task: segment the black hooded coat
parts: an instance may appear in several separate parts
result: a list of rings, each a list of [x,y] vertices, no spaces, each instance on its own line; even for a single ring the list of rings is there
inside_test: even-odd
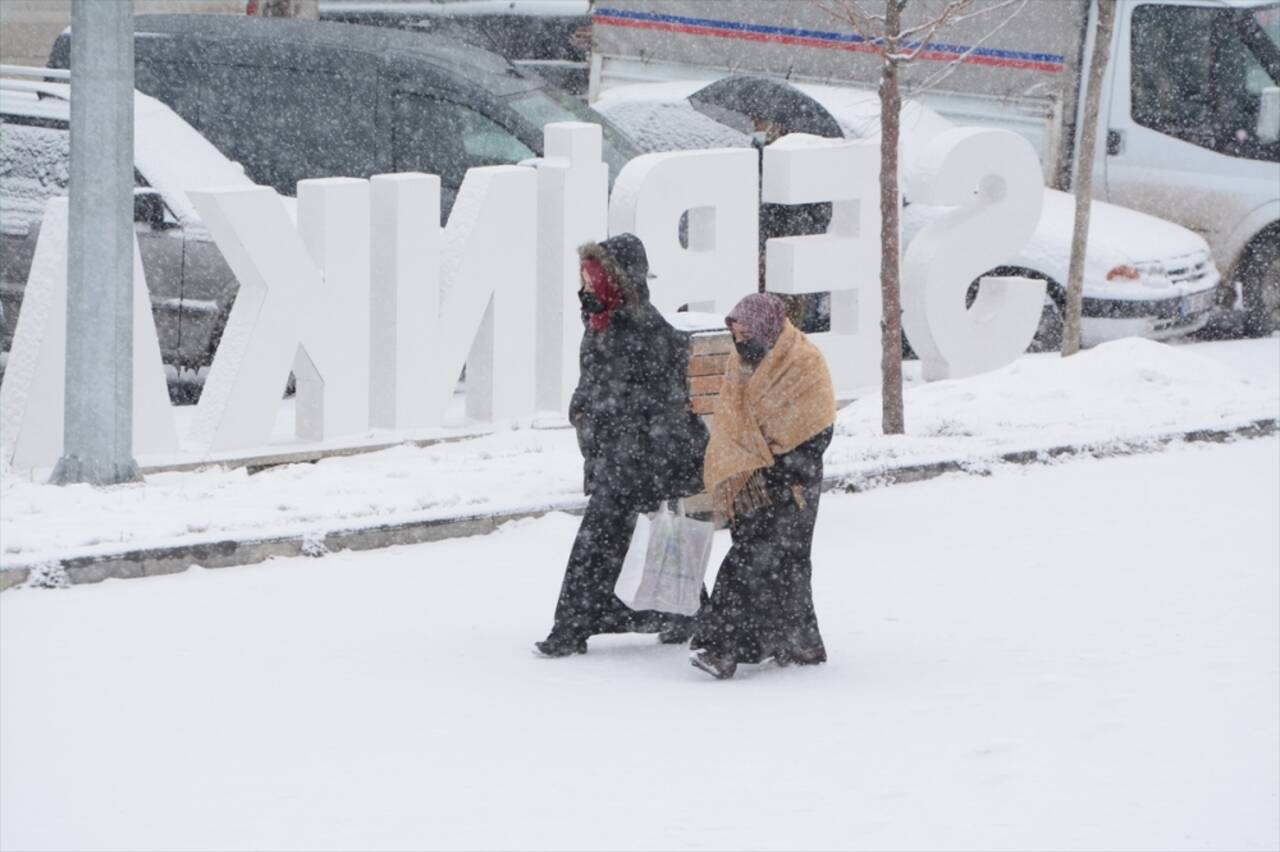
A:
[[[585,465],[585,490],[588,495],[602,489],[624,495],[634,506],[652,508],[661,500],[701,492],[702,458],[709,435],[703,422],[692,411],[687,382],[688,338],[672,327],[649,301],[647,259],[640,239],[625,233],[598,244],[589,244],[580,250],[581,257],[598,259],[624,292],[624,305],[613,314],[608,330],[596,332],[586,325],[580,351],[580,380],[571,402],[569,416],[576,429]]]
[[[580,248],[581,258],[598,260],[623,292],[623,305],[614,311],[607,329],[595,332],[584,313],[584,335],[580,352],[580,380],[570,405],[569,417],[576,429],[585,469],[584,491],[591,497],[571,552],[556,610],[552,638],[577,642],[600,632],[650,632],[688,623],[688,619],[659,613],[631,611],[613,593],[640,511],[653,511],[662,500],[695,494],[702,490],[702,463],[708,438],[706,427],[692,410],[687,383],[688,339],[666,321],[649,301],[647,257],[640,239],[624,234]]]

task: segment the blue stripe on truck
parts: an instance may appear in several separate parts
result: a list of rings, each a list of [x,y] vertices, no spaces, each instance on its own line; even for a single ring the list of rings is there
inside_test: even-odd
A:
[[[599,8],[593,12],[593,20],[596,25],[646,29],[749,41],[762,41],[811,47],[873,53],[877,48],[861,36],[854,34],[636,11]],[[1065,70],[1065,57],[1054,54],[929,42],[917,58],[935,61],[959,61],[969,64],[1055,72]],[[906,49],[916,49],[920,43],[910,43]]]

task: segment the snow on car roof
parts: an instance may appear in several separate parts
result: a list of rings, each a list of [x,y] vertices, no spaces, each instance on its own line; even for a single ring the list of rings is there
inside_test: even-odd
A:
[[[135,36],[139,38],[173,37],[202,56],[204,62],[216,65],[272,65],[283,61],[296,71],[327,70],[338,73],[372,75],[398,69],[397,73],[413,73],[412,64],[433,66],[482,86],[495,96],[504,97],[544,87],[546,82],[535,74],[522,74],[500,55],[449,37],[427,32],[329,21],[228,15],[176,14],[138,15]]]
[[[590,14],[590,0],[350,0],[320,0],[320,10],[321,14],[352,13],[375,13],[423,16],[476,15],[571,16]]]
[[[230,160],[197,131],[161,102],[135,91],[134,110],[134,129],[135,165],[149,184],[160,191],[176,216],[185,223],[198,222],[198,217],[187,193],[194,189],[253,186],[239,164]],[[8,80],[0,91],[0,113],[69,122],[70,86],[62,83],[28,83],[12,88]]]
[[[719,122],[697,111],[685,100],[659,101],[618,99],[602,100],[594,105],[595,109],[620,128],[645,152],[702,149],[728,147],[750,147],[750,137]]]
[[[647,150],[675,150],[748,144],[741,141],[719,141],[747,138],[688,106],[688,97],[718,79],[716,75],[681,80],[618,85],[603,91],[592,106],[621,125]],[[807,83],[790,83],[797,89],[820,103],[840,124],[846,139],[879,139],[879,98],[874,91]],[[915,100],[908,99],[903,101],[901,122],[904,159],[910,162],[913,151],[941,132],[956,125],[929,107]],[[640,104],[684,104],[685,111],[661,110],[651,106],[647,112]],[[708,144],[694,144],[701,137],[718,140]],[[655,146],[656,136],[666,140],[665,146]],[[694,138],[686,143],[682,141],[682,132]],[[675,126],[680,121],[688,122],[682,128]],[[654,124],[646,125],[644,120],[653,120]]]

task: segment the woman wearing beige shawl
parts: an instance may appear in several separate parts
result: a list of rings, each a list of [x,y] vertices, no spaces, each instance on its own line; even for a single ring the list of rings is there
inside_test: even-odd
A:
[[[822,355],[809,339],[786,319],[783,301],[771,294],[753,294],[743,299],[726,319],[739,352],[726,369],[705,458],[704,483],[712,499],[716,517],[730,526],[733,544],[719,571],[710,601],[698,614],[691,664],[721,679],[732,677],[739,663],[818,664],[827,660],[812,601],[810,552],[822,481],[822,455],[831,438],[836,409],[830,374]]]

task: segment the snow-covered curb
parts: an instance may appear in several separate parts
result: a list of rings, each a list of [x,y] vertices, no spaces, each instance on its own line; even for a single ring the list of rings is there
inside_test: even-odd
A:
[[[431,529],[438,536],[451,524],[582,507],[582,461],[572,429],[521,427],[424,446],[410,443],[353,456],[328,456],[310,464],[289,464],[254,473],[245,468],[155,472],[140,483],[104,488],[47,485],[40,477],[11,472],[0,477],[0,570],[76,563],[91,580],[89,566],[139,553],[173,554],[153,563],[169,571],[184,568],[165,559],[232,565],[246,557],[220,554],[240,548],[235,542],[279,543],[284,553],[297,553],[301,542],[323,542],[343,530],[365,538],[368,530]],[[1280,419],[1280,336],[1263,340],[1172,346],[1141,340],[1116,341],[1069,358],[1030,355],[999,371],[964,379],[923,384],[916,361],[907,364],[906,435],[882,435],[878,395],[859,398],[841,410],[825,461],[829,478],[854,483],[908,477],[916,470],[980,469],[1015,457],[1082,451],[1099,452],[1166,441],[1196,430],[1228,434],[1256,423]],[[16,576],[4,571],[0,583],[11,584]]]
[[[554,512],[580,513],[585,505],[585,498],[574,498],[520,510],[452,516],[430,511],[388,523],[343,526],[327,530],[263,538],[221,539],[206,536],[172,546],[85,553],[83,548],[70,550],[60,559],[6,565],[0,572],[0,591],[31,581],[33,585],[57,586],[179,573],[193,566],[213,568],[255,564],[274,557],[322,556],[329,552],[396,546],[491,533],[504,523]],[[1155,452],[1175,442],[1217,442],[1265,437],[1280,433],[1280,418],[1268,418],[1225,428],[1195,429],[1180,433],[1080,445],[1060,445],[1014,450],[983,458],[947,459],[887,465],[864,465],[829,471],[823,489],[853,492],[927,480],[947,474],[987,475],[995,465],[1051,463],[1073,457],[1105,457]]]

